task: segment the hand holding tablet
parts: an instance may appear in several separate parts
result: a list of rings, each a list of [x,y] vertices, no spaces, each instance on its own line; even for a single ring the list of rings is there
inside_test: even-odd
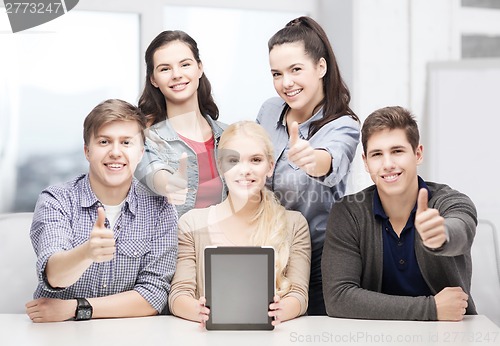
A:
[[[198,299],[199,308],[200,312],[199,312],[201,323],[200,321],[200,326],[205,327],[206,322],[209,318],[210,313],[210,309],[207,307],[206,306],[206,298],[203,296]]]

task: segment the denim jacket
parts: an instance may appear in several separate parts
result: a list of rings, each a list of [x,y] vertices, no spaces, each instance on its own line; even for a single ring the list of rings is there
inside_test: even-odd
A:
[[[135,176],[153,192],[158,194],[154,186],[153,176],[160,170],[165,170],[173,174],[178,169],[180,157],[183,152],[188,153],[188,164],[187,168],[188,176],[188,191],[186,202],[182,205],[176,205],[179,217],[189,210],[194,208],[198,187],[199,177],[197,156],[193,149],[180,138],[167,119],[153,125],[145,131],[146,137],[145,152],[143,158],[136,169]],[[228,126],[220,122],[214,120],[208,116],[204,116],[212,129],[216,149],[223,130]],[[221,197],[221,202],[227,194],[225,185]],[[217,150],[215,150],[214,156],[217,157]]]

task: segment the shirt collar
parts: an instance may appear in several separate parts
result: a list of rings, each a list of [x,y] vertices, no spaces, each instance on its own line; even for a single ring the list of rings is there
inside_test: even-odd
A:
[[[87,173],[82,182],[82,189],[81,202],[81,206],[85,208],[89,208],[97,204],[98,203],[100,203],[98,199],[92,190],[90,183],[89,176]]]
[[[102,205],[93,191],[90,184],[89,176],[87,173],[83,181],[81,201],[81,206],[84,208],[91,208],[97,205]],[[138,182],[135,177],[133,177],[131,186],[127,195],[125,199],[124,208],[128,208],[131,213],[135,215],[138,207],[137,202],[137,186]]]
[[[388,219],[388,217],[383,208],[377,188],[375,186],[375,190],[373,196],[373,212],[376,217],[379,217],[383,219]],[[428,193],[428,199],[430,200],[432,196],[430,191],[427,185],[423,179],[419,176],[417,176],[418,178],[418,189],[424,188],[427,189]],[[417,201],[415,201],[415,205],[411,213],[413,214],[416,210],[417,205]]]
[[[309,129],[312,122],[319,120],[323,118],[323,107],[320,107],[320,108],[312,117],[308,119],[304,122],[300,124],[299,125],[299,131],[303,139],[304,138],[308,138],[309,134]],[[287,112],[290,108],[289,105],[284,102],[283,101],[283,106],[284,106],[277,123],[276,127],[279,128],[280,126],[286,128],[286,116]]]
[[[148,129],[145,130],[146,137],[148,132],[149,131],[156,131],[160,137],[167,141],[179,140],[179,136],[172,126],[168,119],[166,119],[153,125]],[[215,141],[217,142],[223,131],[223,130],[210,116],[206,115],[202,115],[207,121],[213,132]]]

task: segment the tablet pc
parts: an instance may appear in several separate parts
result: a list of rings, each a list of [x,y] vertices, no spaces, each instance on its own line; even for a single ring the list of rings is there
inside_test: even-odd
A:
[[[268,316],[269,305],[273,300],[275,289],[275,258],[274,248],[270,247],[205,247],[204,252],[205,289],[206,306],[210,308],[210,316],[206,324],[207,330],[273,330],[272,318]]]

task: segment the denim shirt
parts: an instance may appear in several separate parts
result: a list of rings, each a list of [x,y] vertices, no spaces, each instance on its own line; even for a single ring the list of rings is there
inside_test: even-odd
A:
[[[262,105],[256,121],[263,126],[271,137],[274,146],[276,162],[273,175],[266,184],[277,196],[281,203],[286,209],[300,211],[308,221],[311,237],[313,251],[322,249],[328,216],[333,203],[341,199],[345,192],[347,176],[359,142],[360,131],[358,122],[348,116],[343,116],[326,124],[310,138],[307,138],[311,122],[321,119],[323,115],[322,108],[309,119],[299,125],[299,137],[307,139],[313,148],[326,150],[332,157],[332,167],[330,172],[322,177],[312,177],[288,160],[289,137],[284,116],[285,102],[280,98],[275,97],[268,100]]]
[[[188,193],[184,204],[176,206],[179,217],[194,207],[198,190],[199,179],[198,162],[197,156],[194,150],[178,136],[168,119],[153,125],[145,131],[146,136],[145,153],[135,172],[135,176],[153,192],[159,195],[154,186],[154,175],[161,170],[165,170],[173,174],[177,171],[181,154],[185,151],[188,155],[188,164],[187,168],[188,176]],[[217,148],[220,137],[226,125],[207,116],[204,116],[211,128],[214,136],[215,148]],[[227,194],[226,188],[224,185],[220,201],[222,201]],[[217,159],[217,150],[214,150],[214,154]]]

